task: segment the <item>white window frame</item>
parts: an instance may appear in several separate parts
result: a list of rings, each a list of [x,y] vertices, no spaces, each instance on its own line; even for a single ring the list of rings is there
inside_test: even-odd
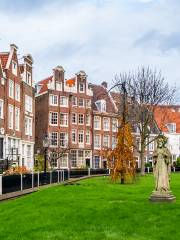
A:
[[[79,98],[78,101],[78,106],[81,108],[85,107],[84,106],[84,98]],[[83,105],[81,105],[80,106],[79,101],[82,100]]]
[[[13,75],[17,76],[17,69],[18,67],[17,62],[16,62],[12,60],[12,71]],[[14,68],[14,66],[15,66],[15,67]]]
[[[78,123],[79,125],[83,125],[84,124],[84,114],[82,114],[80,113],[80,114],[78,114]],[[82,121],[79,120],[82,119]],[[80,117],[80,116],[82,116]],[[81,117],[83,117],[81,118]]]
[[[72,129],[71,136],[72,143],[75,144],[77,143],[77,130],[76,129]],[[73,139],[73,133],[75,137],[75,142]]]
[[[83,83],[79,83],[79,91],[80,93],[84,93],[85,91],[85,84]],[[81,91],[81,86],[83,86],[83,89]]]
[[[104,135],[103,138],[103,147],[109,147],[110,145],[110,136],[108,135]],[[106,146],[105,141],[106,137],[108,140],[107,144]]]
[[[32,113],[33,109],[33,105],[32,107],[33,103],[33,98],[31,96],[27,95],[25,95],[25,111]]]
[[[60,126],[67,127],[68,125],[68,113],[60,113]],[[63,115],[63,119],[62,117]],[[63,123],[62,124],[62,122],[63,122]]]
[[[104,117],[103,120],[103,130],[105,131],[109,131],[110,129],[110,118],[106,117]],[[106,121],[107,119],[107,123]]]
[[[79,130],[78,133],[78,143],[83,144],[84,142],[84,130]],[[83,141],[80,141],[81,140]]]
[[[69,147],[68,146],[68,133],[66,132],[60,132],[59,143],[60,141],[60,147],[65,148]],[[61,140],[61,133],[63,137],[64,136],[63,140],[62,138]]]
[[[50,132],[50,146],[53,147],[57,147],[58,145],[58,132]],[[52,144],[54,140],[55,142],[56,140],[56,144]]]
[[[118,119],[114,118],[112,118],[112,132],[117,132],[118,130]]]
[[[13,80],[9,80],[9,97],[13,99],[14,99],[14,81]]]
[[[16,83],[15,84],[15,100],[20,102],[20,85]]]
[[[15,107],[15,130],[18,131],[19,131],[20,127],[20,109],[21,108]]]
[[[101,135],[99,134],[95,134],[94,137],[94,149],[101,149]],[[96,145],[96,137],[98,137],[99,142],[100,143]]]
[[[49,97],[49,105],[54,106],[58,106],[58,95],[50,94]]]
[[[8,106],[8,123],[9,129],[13,129],[14,125],[14,106],[10,104]]]
[[[60,107],[68,107],[68,97],[64,96],[60,96]],[[65,103],[64,101],[65,99]]]
[[[52,126],[58,126],[58,112],[49,112],[49,125]],[[57,119],[57,123],[52,123],[53,116],[55,113],[56,117],[55,118]],[[53,119],[53,121],[54,121],[54,120]]]
[[[72,113],[71,118],[71,123],[73,124],[77,124],[77,113]],[[75,122],[73,122],[73,118],[75,115]]]
[[[32,136],[32,125],[33,123],[32,118],[25,116],[25,135],[30,136]],[[27,126],[26,124],[27,122]]]
[[[94,116],[94,129],[97,130],[101,130],[101,117],[99,116]],[[98,121],[99,123],[97,127],[96,123],[98,118]]]
[[[90,114],[86,114],[86,125],[89,126],[90,126],[91,122],[91,115]]]
[[[85,137],[86,139],[85,139],[85,143],[88,145],[90,144],[90,137],[91,137],[91,135],[89,130],[86,130],[86,136]],[[88,139],[89,141],[86,140]],[[87,137],[89,137],[87,138]]]

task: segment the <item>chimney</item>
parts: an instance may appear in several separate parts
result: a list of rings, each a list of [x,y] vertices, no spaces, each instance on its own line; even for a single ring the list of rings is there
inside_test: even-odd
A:
[[[101,84],[103,87],[107,89],[108,85],[106,81],[103,81]]]
[[[13,50],[17,51],[18,49],[18,47],[14,44],[10,44],[11,51],[12,50]]]

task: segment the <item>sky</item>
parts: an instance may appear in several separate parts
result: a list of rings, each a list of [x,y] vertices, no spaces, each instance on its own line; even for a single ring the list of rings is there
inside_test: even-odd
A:
[[[52,74],[52,69],[58,65],[64,66],[65,72],[65,78],[69,78],[75,75],[78,71],[83,70],[87,73],[89,82],[99,84],[103,81],[107,81],[110,87],[115,75],[124,72],[137,69],[142,66],[149,66],[161,71],[166,80],[172,85],[180,86],[180,0],[13,0],[0,0],[0,51],[8,51],[10,43],[15,43],[19,48],[18,52],[20,57],[25,54],[30,53],[34,60],[34,80],[36,82]]]

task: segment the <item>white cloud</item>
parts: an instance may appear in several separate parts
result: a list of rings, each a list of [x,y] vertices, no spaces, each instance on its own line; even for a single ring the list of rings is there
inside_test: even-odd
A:
[[[157,66],[167,78],[169,82],[178,82],[180,75],[179,67],[180,55],[178,48],[174,48],[168,51],[163,51],[160,47],[162,38],[157,45],[145,43],[136,46],[135,42],[140,39],[147,33],[153,30],[169,36],[175,32],[180,32],[178,23],[180,19],[176,5],[176,12],[172,5],[167,0],[151,1],[139,0],[73,1],[66,1],[68,4],[63,1],[48,1],[37,8],[30,9],[27,13],[22,11],[18,12],[12,12],[0,11],[0,50],[4,51],[4,48],[8,48],[9,43],[14,42],[19,46],[19,52],[22,54],[29,52],[33,55],[35,63],[34,68],[36,81],[50,74],[52,68],[59,64],[64,66],[68,77],[69,76],[84,68],[92,82],[111,81],[115,74],[124,71],[135,68],[140,65],[144,65]],[[140,5],[136,2],[151,3],[151,5],[142,4]]]

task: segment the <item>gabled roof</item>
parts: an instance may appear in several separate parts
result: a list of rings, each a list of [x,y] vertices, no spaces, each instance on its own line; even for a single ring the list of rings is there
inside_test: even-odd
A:
[[[40,94],[46,92],[48,89],[48,85],[50,81],[51,83],[53,76],[50,76],[42,80],[37,83],[38,86],[42,86],[41,87],[38,93]]]
[[[92,106],[93,110],[98,111],[97,107],[95,103],[96,101],[101,100],[102,100],[102,99],[106,101],[106,112],[109,113],[114,113],[115,115],[116,111],[116,110],[111,98],[109,94],[108,93],[107,89],[103,86],[102,85],[98,85],[92,84],[91,87],[92,87],[93,95],[93,104]]]
[[[4,68],[5,70],[6,66],[9,56],[9,52],[2,52],[1,54],[0,52],[0,57],[3,70]]]
[[[176,125],[176,133],[180,133],[180,106],[176,105],[168,106],[164,106],[160,105],[162,106],[157,106],[154,112],[154,116],[158,126],[162,132],[168,133],[169,132],[167,126],[168,123],[175,123]]]

